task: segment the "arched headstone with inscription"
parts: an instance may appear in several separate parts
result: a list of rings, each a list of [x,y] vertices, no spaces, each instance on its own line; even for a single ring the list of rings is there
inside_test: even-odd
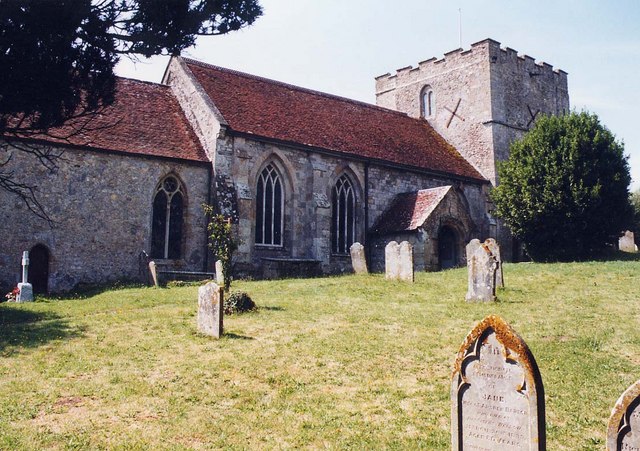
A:
[[[607,451],[640,451],[640,380],[629,387],[620,397],[612,410],[607,431]]]
[[[466,338],[456,358],[451,387],[452,417],[451,426],[453,451],[468,450],[544,450],[546,446],[544,394],[542,380],[536,363],[526,344],[502,318],[495,316],[488,316],[476,326]]]

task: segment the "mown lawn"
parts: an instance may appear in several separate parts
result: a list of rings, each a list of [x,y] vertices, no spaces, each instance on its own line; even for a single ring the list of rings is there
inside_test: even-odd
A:
[[[499,303],[465,304],[466,269],[418,275],[414,285],[386,282],[381,275],[261,282],[236,282],[233,289],[247,291],[260,307],[259,312],[225,318],[227,335],[218,342],[195,333],[197,287],[114,289],[81,299],[49,299],[30,304],[0,304],[0,449],[66,449],[357,448],[450,449],[450,371],[458,348],[475,323],[490,313],[504,317],[526,340],[539,365],[546,391],[548,449],[603,449],[608,415],[620,393],[640,377],[640,261],[616,261],[573,264],[514,264],[505,266],[506,289],[499,292]]]

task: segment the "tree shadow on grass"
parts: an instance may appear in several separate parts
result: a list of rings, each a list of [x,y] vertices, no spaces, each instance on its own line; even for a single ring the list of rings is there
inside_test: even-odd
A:
[[[247,340],[254,340],[254,338],[249,336],[241,335],[233,333],[229,333],[225,332],[222,336],[224,338],[230,339]]]
[[[35,312],[21,309],[9,304],[1,304],[0,309],[0,353],[11,347],[26,348],[31,348],[43,345],[51,341],[81,336],[85,330],[76,326],[70,326],[67,320],[54,313],[46,312]]]
[[[286,310],[282,307],[278,306],[259,306],[260,311],[261,310],[272,311],[282,311]]]

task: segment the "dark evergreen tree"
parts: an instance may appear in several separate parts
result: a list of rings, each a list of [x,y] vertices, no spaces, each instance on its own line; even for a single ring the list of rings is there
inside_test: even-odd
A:
[[[568,261],[596,256],[608,246],[614,244],[622,231],[632,226],[633,211],[629,201],[630,172],[623,146],[606,127],[602,125],[596,115],[585,112],[567,114],[569,115],[542,117],[522,139],[512,144],[510,158],[498,166],[499,186],[494,189],[492,196],[495,203],[497,216],[503,219],[514,235],[521,240],[532,259],[540,261]]]
[[[74,120],[71,133],[78,134],[97,111],[113,102],[115,87],[114,66],[122,55],[178,55],[184,49],[193,45],[198,36],[223,34],[251,24],[263,13],[257,0],[0,0],[0,134],[4,140],[0,150],[0,187],[21,197],[33,212],[44,219],[49,218],[34,194],[34,187],[21,183],[12,172],[2,169],[12,157],[6,144],[11,143],[13,149],[31,154],[50,170],[55,168],[60,151],[52,147],[31,145],[21,139],[48,133],[51,128]],[[64,140],[71,137],[57,133],[56,138]]]

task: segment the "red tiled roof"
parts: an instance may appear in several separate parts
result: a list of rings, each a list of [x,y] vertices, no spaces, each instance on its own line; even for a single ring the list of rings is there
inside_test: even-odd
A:
[[[452,186],[443,186],[435,188],[420,190],[416,192],[405,193],[397,195],[392,202],[390,206],[380,217],[373,228],[373,232],[381,234],[416,230],[418,227],[422,226],[427,219],[450,190]]]
[[[207,158],[198,139],[190,126],[170,88],[164,85],[123,78],[117,78],[115,102],[94,115],[87,123],[87,119],[72,119],[64,126],[49,130],[48,135],[31,135],[27,138],[51,142],[112,151],[207,162]],[[74,134],[74,127],[80,131]]]
[[[188,59],[182,59],[218,109],[232,130],[290,143],[305,145],[414,167],[479,180],[485,180],[473,167],[424,120],[411,118],[403,113],[352,100],[294,86]]]

